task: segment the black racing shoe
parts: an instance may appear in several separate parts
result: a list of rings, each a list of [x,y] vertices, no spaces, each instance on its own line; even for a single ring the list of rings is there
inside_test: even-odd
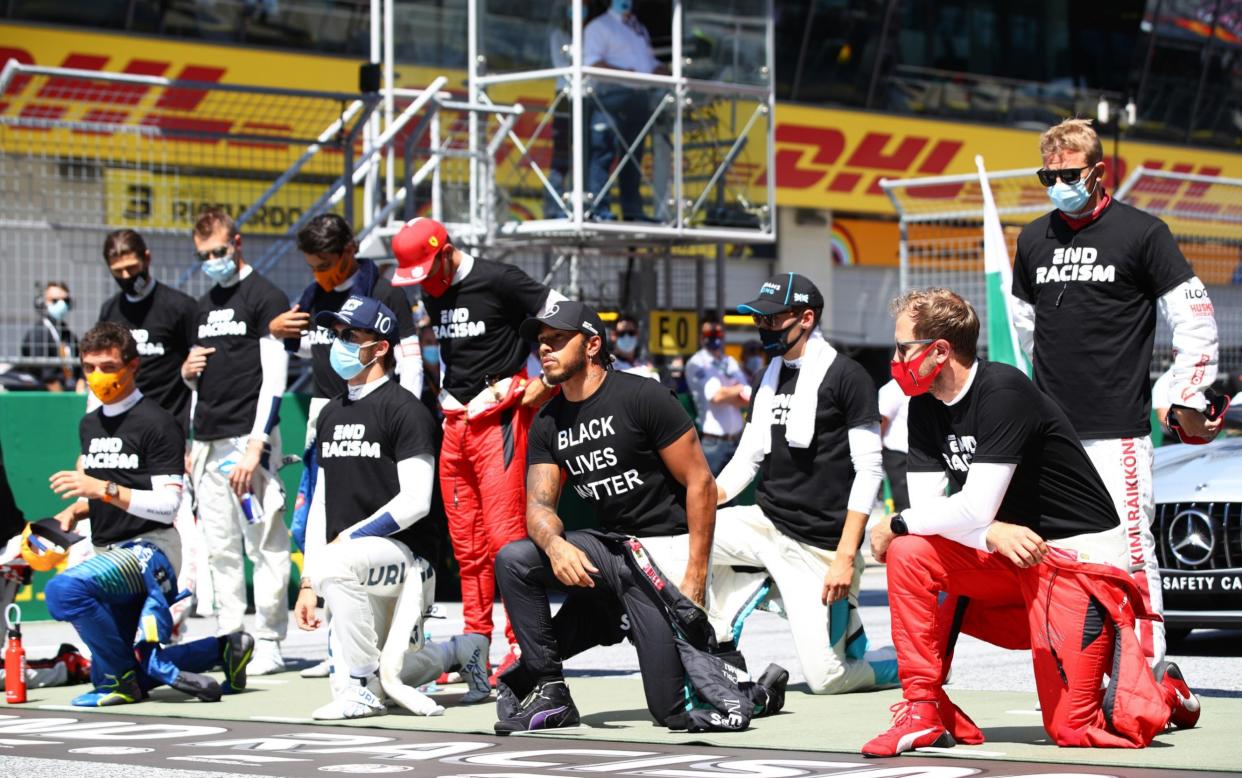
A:
[[[494,727],[496,734],[501,735],[517,732],[570,727],[580,724],[580,718],[564,680],[542,682],[522,702],[518,710],[513,716],[497,721]]]
[[[237,693],[245,689],[247,684],[247,666],[253,657],[255,642],[254,638],[248,633],[238,631],[222,637],[221,662],[225,676],[223,687],[224,693],[232,694]]]
[[[222,686],[214,679],[205,675],[184,671],[180,671],[178,678],[170,685],[177,690],[195,697],[205,702],[218,702],[222,695]]]
[[[788,671],[779,665],[770,663],[756,682],[757,689],[762,689],[761,694],[766,693],[766,701],[760,715],[765,716],[777,714],[785,704],[786,687],[790,676]]]

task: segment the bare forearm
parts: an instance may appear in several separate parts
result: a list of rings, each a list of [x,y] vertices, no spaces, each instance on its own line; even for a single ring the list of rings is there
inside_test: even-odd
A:
[[[868,516],[858,511],[847,511],[846,518],[836,552],[837,556],[846,556],[852,559],[856,554],[861,545],[866,528]]]
[[[560,493],[560,471],[555,465],[531,465],[527,475],[527,509],[526,514],[527,534],[545,554],[554,542],[564,534],[564,526],[556,511]]]
[[[527,532],[532,541],[542,550],[546,552],[551,544],[557,539],[563,537],[564,531],[563,523],[555,512],[543,508],[535,509],[528,505],[527,516]]]
[[[687,575],[700,573],[705,576],[709,561],[714,535],[717,491],[715,483],[709,472],[704,472],[703,477],[693,482],[687,489],[686,506],[689,535],[689,556],[687,566]]]

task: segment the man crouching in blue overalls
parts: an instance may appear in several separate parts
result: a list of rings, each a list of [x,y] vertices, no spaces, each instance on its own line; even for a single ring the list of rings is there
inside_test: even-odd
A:
[[[76,501],[56,516],[65,532],[71,531],[80,520],[89,517],[95,556],[54,576],[45,589],[47,607],[54,618],[71,623],[92,653],[91,676],[95,689],[73,699],[72,705],[92,707],[138,702],[154,686],[165,684],[205,701],[218,701],[222,693],[240,691],[246,684],[245,668],[253,651],[254,639],[242,632],[167,647],[173,627],[168,607],[179,598],[176,574],[180,561],[180,541],[172,523],[181,499],[185,444],[181,426],[169,412],[145,398],[134,382],[140,359],[131,331],[113,322],[101,322],[84,335],[80,344],[83,371],[91,390],[103,405],[80,421],[81,456],[76,470],[59,471],[50,478],[52,490]],[[225,684],[200,673],[223,664]]]

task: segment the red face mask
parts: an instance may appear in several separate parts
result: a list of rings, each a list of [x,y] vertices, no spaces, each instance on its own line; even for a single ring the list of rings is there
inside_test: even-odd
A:
[[[451,287],[451,270],[452,264],[448,259],[447,252],[441,254],[439,261],[439,267],[425,279],[421,282],[421,288],[433,297],[440,297]]]
[[[912,397],[922,395],[930,390],[935,379],[943,367],[945,363],[938,363],[928,375],[920,377],[919,372],[922,364],[932,351],[933,342],[911,361],[894,360],[891,363],[891,374],[905,395]]]

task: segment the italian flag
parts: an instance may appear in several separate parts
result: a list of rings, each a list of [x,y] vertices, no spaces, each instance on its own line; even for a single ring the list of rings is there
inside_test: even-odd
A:
[[[1012,318],[1011,305],[1012,268],[997,208],[991,191],[982,156],[976,156],[983,202],[984,264],[986,286],[987,344],[988,357],[991,361],[1004,363],[1017,367],[1029,376],[1030,367],[1022,350]]]

